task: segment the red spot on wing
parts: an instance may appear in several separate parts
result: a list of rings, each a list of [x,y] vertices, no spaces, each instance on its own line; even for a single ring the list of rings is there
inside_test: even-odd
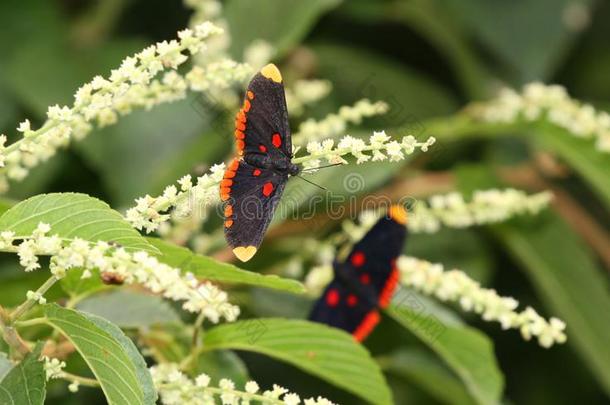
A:
[[[370,284],[371,280],[369,274],[365,273],[364,273],[360,275],[359,279],[362,284],[366,285]]]
[[[282,142],[281,137],[279,133],[274,133],[272,137],[272,144],[277,148],[279,148],[281,146]]]
[[[253,176],[258,176],[256,177],[260,176],[261,172],[261,170],[259,169],[254,169],[253,174],[252,172]]]
[[[353,333],[354,338],[358,341],[361,342],[371,333],[380,320],[380,315],[376,310],[372,310],[367,313],[363,320]]]
[[[347,302],[348,306],[353,307],[357,305],[358,301],[357,295],[351,294],[347,296]]]
[[[365,264],[366,258],[363,252],[357,251],[352,254],[351,258],[351,262],[355,267],[359,267]]]
[[[387,307],[391,301],[393,295],[396,288],[398,284],[399,278],[399,271],[394,267],[380,294],[379,299],[379,307],[383,308]]]
[[[268,152],[267,151],[267,150],[266,146],[261,144],[260,146],[259,144],[259,150],[264,153]]]
[[[269,197],[273,191],[274,189],[274,187],[272,183],[270,182],[268,182],[263,185],[263,191],[262,189],[263,194],[265,197]]]
[[[327,293],[325,298],[326,302],[329,306],[334,307],[338,305],[340,298],[339,292],[335,289],[330,289]]]

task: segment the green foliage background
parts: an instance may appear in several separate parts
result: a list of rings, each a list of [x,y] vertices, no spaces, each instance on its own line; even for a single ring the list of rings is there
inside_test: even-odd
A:
[[[452,186],[464,192],[508,183],[489,174],[499,169],[510,171],[532,162],[537,151],[549,152],[567,165],[567,174],[546,182],[570,197],[598,226],[606,238],[610,228],[610,159],[593,150],[592,146],[553,129],[522,126],[515,128],[460,127],[460,121],[449,117],[469,102],[490,98],[501,82],[515,87],[534,80],[564,84],[571,95],[602,109],[610,107],[610,2],[566,0],[415,0],[411,1],[329,0],[226,0],[225,13],[232,35],[231,55],[238,61],[252,38],[264,38],[279,49],[275,58],[288,83],[301,76],[327,78],[334,84],[332,95],[307,111],[308,116],[321,117],[363,97],[389,102],[392,109],[388,116],[367,121],[364,130],[381,128],[398,135],[412,130],[438,137],[441,151],[389,171],[387,165],[369,165],[363,170],[370,193],[401,179],[432,172],[451,175]],[[503,402],[521,404],[606,403],[610,394],[610,299],[608,293],[608,264],[601,259],[610,246],[595,247],[567,212],[553,210],[537,218],[466,231],[445,230],[432,236],[413,236],[406,250],[408,254],[467,270],[477,280],[540,310],[545,315],[556,315],[568,322],[568,343],[546,350],[496,326],[465,315],[464,320],[489,336],[503,377],[483,372],[460,381],[439,355],[444,350],[470,361],[467,346],[457,353],[455,342],[436,341],[437,347],[426,345],[400,326],[400,314],[386,320],[365,345],[381,363],[397,404],[489,402],[504,383]],[[70,104],[75,89],[98,73],[104,75],[126,56],[155,41],[173,38],[176,31],[188,25],[189,11],[178,1],[109,0],[101,1],[48,0],[0,1],[0,132],[15,136],[14,126],[27,116],[39,125],[49,104]],[[47,192],[81,192],[99,198],[119,210],[130,206],[136,196],[155,194],[184,174],[223,160],[232,149],[232,136],[211,125],[212,116],[200,110],[196,94],[187,100],[156,108],[153,113],[139,111],[121,119],[117,125],[98,131],[38,168],[22,183],[13,185],[8,197],[17,200]],[[249,374],[263,385],[279,383],[304,396],[320,394],[344,403],[359,403],[360,399],[279,361],[245,351],[204,353],[201,363],[215,365],[218,373],[243,382]],[[310,301],[287,294],[253,289],[242,294],[248,316],[301,318],[306,312]],[[12,256],[4,255],[0,264],[0,305],[16,305],[26,291],[38,287],[46,277],[41,273],[24,274]],[[49,383],[47,401],[52,404],[106,403],[99,390],[83,389],[76,395],[66,393],[64,383]],[[278,238],[271,240],[247,268],[253,270],[276,269],[287,253]],[[470,379],[486,387],[473,400],[461,381]],[[317,181],[333,190],[336,173],[320,173]],[[222,335],[205,337],[223,348]],[[49,299],[63,295],[58,286],[50,292]],[[87,370],[75,358],[74,371]],[[314,228],[314,235],[323,235],[328,229]],[[484,336],[480,345],[490,344]]]

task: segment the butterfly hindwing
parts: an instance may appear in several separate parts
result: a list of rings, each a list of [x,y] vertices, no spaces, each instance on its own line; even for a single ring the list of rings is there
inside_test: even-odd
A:
[[[242,261],[246,261],[252,257],[258,248],[273,216],[276,207],[280,199],[288,178],[268,169],[261,169],[251,165],[242,160],[234,159],[227,169],[221,184],[221,199],[224,203],[224,230],[226,238],[235,253]]]
[[[238,153],[242,155],[250,153],[261,154],[268,154],[270,158],[292,158],[291,134],[288,119],[288,114],[283,84],[281,75],[276,67],[271,64],[266,66],[254,76],[249,85],[244,98],[244,104],[237,114],[235,124],[235,134]]]
[[[355,244],[345,262],[334,264],[335,277],[316,304],[309,319],[343,329],[353,334],[358,341],[364,340],[379,321],[379,308],[385,308],[389,303],[397,285],[399,276],[395,261],[402,251],[407,233],[406,224],[406,210],[400,206],[392,206],[387,215],[380,219],[359,242]]]
[[[356,243],[346,260],[346,264],[354,271],[348,272],[348,276],[356,283],[363,286],[370,286],[377,300],[377,305],[383,308],[387,306],[396,286],[398,279],[398,272],[396,268],[395,261],[402,251],[407,234],[406,221],[406,212],[403,207],[392,206],[388,214],[381,218],[358,243]]]
[[[315,305],[310,315],[311,320],[329,325],[344,330],[353,335],[359,341],[364,340],[372,330],[379,320],[379,313],[375,305],[363,297],[353,292],[349,285],[339,278],[337,278],[331,282]]]

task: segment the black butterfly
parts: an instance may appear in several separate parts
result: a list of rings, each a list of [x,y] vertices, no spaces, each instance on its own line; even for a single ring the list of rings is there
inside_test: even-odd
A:
[[[238,155],[229,165],[220,184],[220,195],[224,205],[224,228],[225,236],[236,257],[245,262],[253,257],[261,243],[284,189],[289,176],[300,174],[300,167],[292,163],[292,148],[288,114],[281,74],[275,65],[269,63],[258,72],[249,84],[242,107],[236,116],[235,133]]]
[[[380,320],[379,308],[388,307],[399,280],[399,273],[396,267],[396,261],[402,250],[407,234],[407,213],[403,206],[393,205],[385,216],[380,219],[373,227],[353,248],[346,261],[341,263],[335,262],[333,267],[335,276],[313,308],[309,319],[343,329],[352,334],[357,341],[362,341],[369,335]]]

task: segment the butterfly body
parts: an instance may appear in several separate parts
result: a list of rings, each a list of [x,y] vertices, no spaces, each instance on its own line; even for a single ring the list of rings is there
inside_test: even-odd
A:
[[[292,163],[292,145],[284,89],[280,72],[272,63],[264,67],[253,78],[248,86],[242,107],[237,114],[235,122],[235,137],[238,156],[229,165],[220,184],[220,196],[224,204],[224,231],[226,240],[233,249],[234,254],[242,261],[248,261],[256,252],[270,223],[289,177],[300,173],[300,167]]]
[[[334,278],[314,306],[310,315],[311,320],[327,324],[345,330],[353,335],[356,340],[362,341],[370,334],[380,319],[379,310],[387,307],[397,286],[399,276],[395,261],[401,253],[407,235],[406,222],[406,212],[402,206],[392,206],[387,215],[380,219],[366,235],[355,245],[345,261],[333,263]]]

